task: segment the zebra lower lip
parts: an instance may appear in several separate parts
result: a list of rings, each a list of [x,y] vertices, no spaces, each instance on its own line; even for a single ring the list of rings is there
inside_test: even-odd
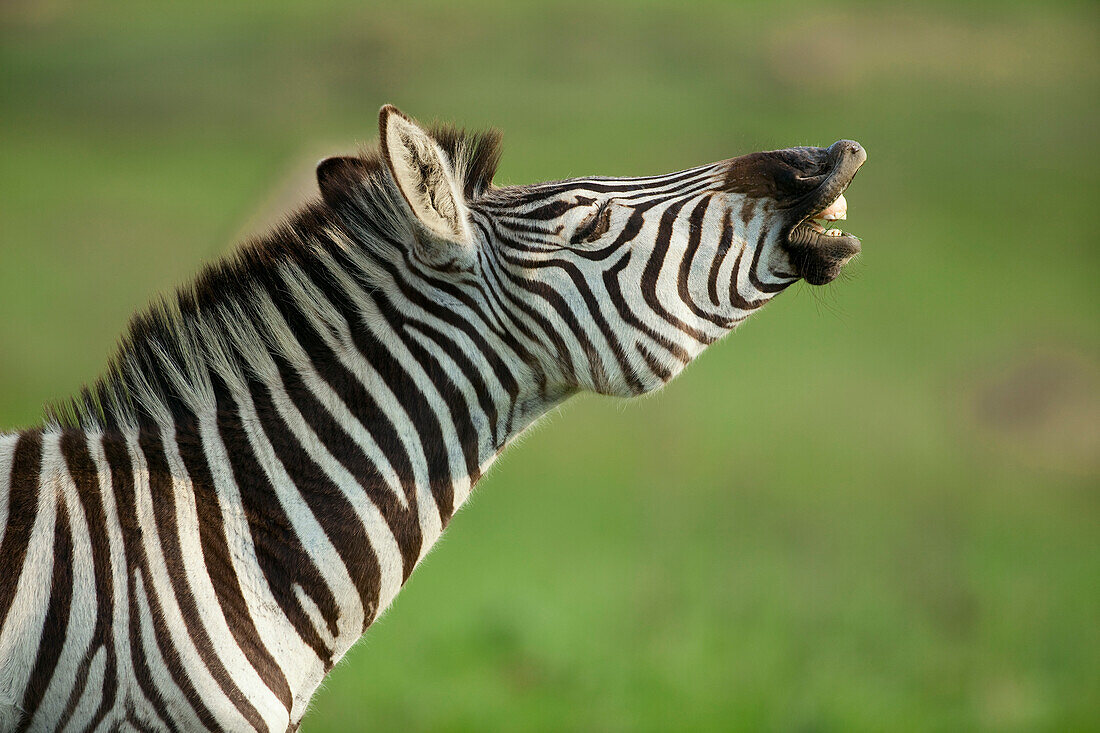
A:
[[[847,218],[847,203],[842,194],[838,194],[832,202],[798,222],[789,233],[786,246],[795,272],[812,285],[821,285],[834,280],[850,259],[860,252],[861,246],[859,238],[836,228],[827,228],[827,224]]]
[[[852,234],[836,228],[827,229],[817,221],[811,219],[800,223],[791,232],[790,239],[792,244],[811,245],[822,237],[833,238],[848,238],[858,242],[859,238]]]

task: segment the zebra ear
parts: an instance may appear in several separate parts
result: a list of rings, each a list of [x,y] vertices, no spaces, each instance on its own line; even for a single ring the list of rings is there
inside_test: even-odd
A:
[[[380,110],[379,121],[382,151],[393,178],[412,212],[431,239],[468,246],[472,241],[467,212],[461,186],[456,181],[451,162],[435,140],[424,130],[393,106],[387,105]]]
[[[316,166],[316,175],[318,186],[323,200],[330,206],[334,206],[348,195],[354,188],[355,184],[361,182],[368,169],[367,165],[361,158],[346,156],[336,156],[321,160]]]

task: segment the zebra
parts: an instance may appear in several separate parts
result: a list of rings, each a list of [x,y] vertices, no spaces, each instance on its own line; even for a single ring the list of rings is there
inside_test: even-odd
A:
[[[0,437],[0,730],[296,730],[323,678],[387,607],[500,451],[548,410],[581,391],[630,398],[661,388],[705,349],[799,279],[818,285],[832,281],[860,250],[859,238],[820,223],[846,218],[845,191],[867,155],[856,141],[755,153],[668,174],[629,178],[587,177],[521,186],[494,186],[501,134],[419,123],[387,104],[379,113],[380,143],[356,155],[328,158],[315,169],[320,196],[264,236],[252,240],[134,318],[104,374],[73,398],[49,406],[41,426]]]

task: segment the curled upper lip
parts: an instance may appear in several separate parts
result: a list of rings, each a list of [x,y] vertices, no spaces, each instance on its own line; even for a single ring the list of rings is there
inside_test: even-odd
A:
[[[839,140],[831,145],[827,150],[832,166],[825,179],[811,194],[799,209],[799,221],[809,218],[826,208],[841,195],[850,184],[859,168],[867,159],[866,151],[859,143],[851,140]]]

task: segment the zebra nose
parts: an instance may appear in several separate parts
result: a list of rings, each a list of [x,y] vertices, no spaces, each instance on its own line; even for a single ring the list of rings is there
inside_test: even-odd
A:
[[[842,156],[860,164],[866,160],[867,155],[865,150],[858,142],[851,140],[839,140],[829,147],[829,153],[833,156],[838,157]]]

